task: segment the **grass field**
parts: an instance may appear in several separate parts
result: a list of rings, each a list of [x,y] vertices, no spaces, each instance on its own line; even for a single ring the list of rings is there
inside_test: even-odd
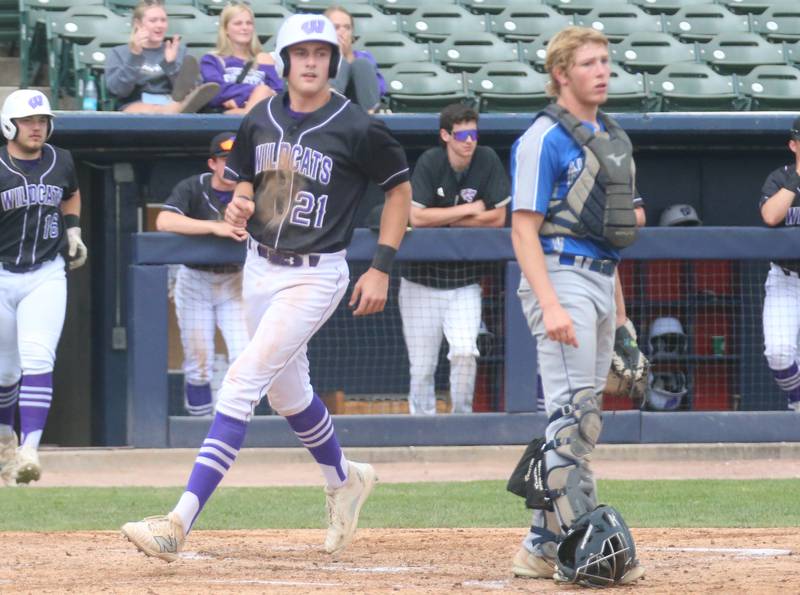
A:
[[[800,492],[800,479],[785,480],[742,480],[600,481],[598,487],[603,502],[620,508],[631,527],[783,527],[800,526],[800,509],[797,505],[797,496]],[[384,528],[521,527],[528,519],[522,500],[505,491],[505,483],[500,481],[473,482],[393,484],[379,485],[362,512],[360,527]],[[0,531],[43,531],[116,530],[123,522],[169,511],[181,493],[181,488],[22,488],[0,490]],[[324,498],[321,488],[221,488],[216,492],[196,525],[196,529],[252,529],[319,528],[324,526]]]

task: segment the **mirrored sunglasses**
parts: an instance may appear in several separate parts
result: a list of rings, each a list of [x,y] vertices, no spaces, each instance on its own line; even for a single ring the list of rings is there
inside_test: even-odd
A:
[[[478,139],[478,133],[477,129],[469,129],[465,130],[461,130],[451,133],[457,142],[465,142],[469,139],[471,139],[476,143]]]

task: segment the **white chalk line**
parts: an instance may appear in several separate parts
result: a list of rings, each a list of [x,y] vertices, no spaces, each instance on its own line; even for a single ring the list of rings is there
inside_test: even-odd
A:
[[[694,553],[729,554],[739,557],[762,557],[787,556],[792,554],[792,550],[769,548],[724,548],[702,547],[641,547],[640,550],[651,551],[671,552]]]
[[[484,589],[495,589],[497,590],[506,589],[510,582],[506,580],[468,580],[461,583],[463,587],[474,587]]]
[[[433,566],[414,567],[408,566],[403,566],[395,567],[391,566],[385,567],[349,567],[343,566],[329,565],[320,567],[321,570],[337,571],[342,572],[365,573],[388,574],[409,572],[410,573],[428,572],[437,569]]]
[[[251,579],[232,580],[220,579],[204,581],[211,584],[232,585],[246,585],[250,584],[259,585],[286,586],[297,586],[318,587],[322,586],[331,587],[340,587],[343,583],[335,582],[298,581],[283,580]]]

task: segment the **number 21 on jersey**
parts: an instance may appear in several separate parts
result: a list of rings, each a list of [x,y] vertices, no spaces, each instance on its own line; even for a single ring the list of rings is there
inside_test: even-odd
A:
[[[326,211],[328,195],[322,195],[318,197],[307,191],[299,191],[295,196],[291,210],[290,219],[291,224],[303,227],[313,227],[317,229],[322,228]]]

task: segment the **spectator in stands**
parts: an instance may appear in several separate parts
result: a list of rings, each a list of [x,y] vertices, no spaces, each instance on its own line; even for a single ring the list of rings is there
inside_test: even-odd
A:
[[[386,83],[378,68],[377,62],[370,52],[363,50],[354,50],[352,46],[354,39],[354,22],[351,13],[343,7],[334,5],[328,8],[324,13],[334,24],[339,42],[341,54],[341,61],[337,75],[331,82],[332,87],[372,114],[379,106],[380,99],[386,92]]]
[[[800,331],[800,311],[797,306],[800,295],[800,260],[772,260],[765,286],[765,297],[763,309],[763,327],[765,343],[765,356],[778,386],[786,393],[788,409],[800,412],[800,369],[798,363],[798,335]],[[800,223],[800,116],[794,120],[788,146],[794,157],[791,162],[770,173],[761,189],[760,211],[765,224],[775,227],[797,227]]]
[[[199,79],[199,68],[195,58],[186,55],[185,47],[180,43],[180,36],[165,39],[168,25],[167,15],[161,0],[142,0],[134,9],[132,16],[132,30],[129,44],[114,47],[109,53],[106,65],[106,84],[109,92],[120,102],[122,111],[133,113],[171,114],[196,112],[215,96],[220,86],[213,83],[196,86]]]
[[[210,110],[233,114],[245,114],[260,101],[274,95],[283,88],[283,84],[274,67],[274,60],[270,54],[263,51],[259,40],[255,32],[253,10],[246,4],[237,2],[226,6],[220,16],[219,29],[216,50],[203,56],[200,63],[200,68],[203,82],[219,83],[220,91],[209,103]]]
[[[449,344],[451,411],[455,413],[471,413],[479,351],[476,344],[481,324],[481,288],[479,284],[482,268],[478,263],[420,263],[409,268],[400,280],[399,304],[410,364],[409,412],[413,414],[436,414],[434,378],[443,333]],[[418,159],[412,175],[412,203],[410,220],[413,227],[504,227],[506,220],[506,206],[510,201],[510,185],[509,178],[497,154],[490,147],[478,146],[478,113],[469,106],[454,104],[443,109],[440,115],[439,146],[428,150]]]

